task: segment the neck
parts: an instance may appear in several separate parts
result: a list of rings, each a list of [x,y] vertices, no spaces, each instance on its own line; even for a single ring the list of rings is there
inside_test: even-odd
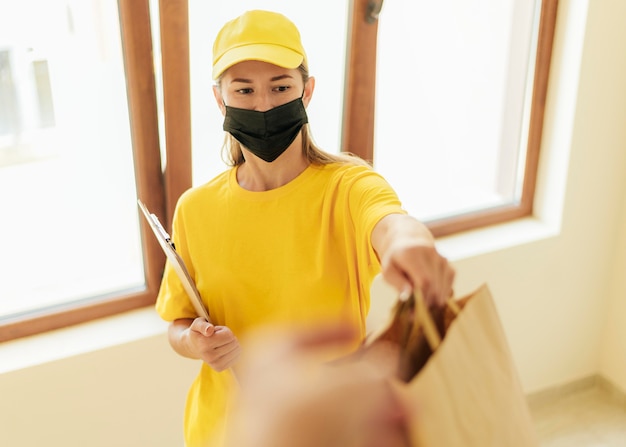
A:
[[[300,135],[283,154],[274,161],[270,163],[266,162],[244,149],[244,157],[246,161],[237,169],[237,180],[240,186],[245,189],[251,191],[266,191],[278,188],[290,182],[303,172],[307,168],[310,163],[302,153],[302,140]]]

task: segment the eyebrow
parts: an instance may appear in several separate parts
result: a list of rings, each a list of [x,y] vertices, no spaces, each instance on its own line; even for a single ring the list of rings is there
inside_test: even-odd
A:
[[[271,78],[270,81],[273,82],[288,78],[292,78],[292,76],[288,74],[281,74],[283,75],[276,76]],[[253,82],[252,80],[244,78],[235,78],[230,82],[235,83],[233,82],[247,83],[249,84]]]

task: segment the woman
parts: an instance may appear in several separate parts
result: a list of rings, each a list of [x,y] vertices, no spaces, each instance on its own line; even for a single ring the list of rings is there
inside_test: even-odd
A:
[[[419,287],[430,305],[442,304],[452,293],[453,269],[435,248],[433,238],[425,226],[405,213],[394,191],[382,177],[356,158],[328,154],[317,148],[310,137],[306,108],[314,93],[315,79],[308,75],[307,61],[298,30],[285,16],[267,11],[249,11],[224,25],[213,46],[214,97],[224,117],[225,145],[232,167],[204,185],[188,190],[178,201],[173,223],[173,239],[209,310],[214,325],[198,318],[173,270],[167,265],[156,305],[161,317],[170,322],[169,339],[173,349],[182,356],[203,360],[202,368],[188,395],[185,417],[185,436],[188,447],[216,445],[236,383],[231,372],[250,331],[265,325],[308,327],[341,324],[357,328],[349,349],[357,346],[364,336],[371,281],[378,272],[404,296]]]

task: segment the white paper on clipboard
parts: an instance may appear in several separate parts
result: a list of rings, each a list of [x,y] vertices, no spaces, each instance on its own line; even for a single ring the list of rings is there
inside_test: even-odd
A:
[[[204,318],[209,322],[211,322],[208,311],[201,299],[199,292],[185,265],[183,260],[178,254],[170,237],[161,224],[158,218],[155,214],[150,213],[146,206],[138,199],[138,205],[167,257],[172,267],[177,274],[198,315]]]

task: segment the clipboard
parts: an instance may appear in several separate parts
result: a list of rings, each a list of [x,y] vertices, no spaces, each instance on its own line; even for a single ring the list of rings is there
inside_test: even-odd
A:
[[[169,235],[161,224],[158,218],[155,214],[150,213],[146,206],[138,199],[138,205],[147,221],[171,265],[178,276],[196,311],[199,316],[204,318],[211,324],[208,310],[202,301],[198,290],[185,265],[183,260],[176,251],[175,246]]]

